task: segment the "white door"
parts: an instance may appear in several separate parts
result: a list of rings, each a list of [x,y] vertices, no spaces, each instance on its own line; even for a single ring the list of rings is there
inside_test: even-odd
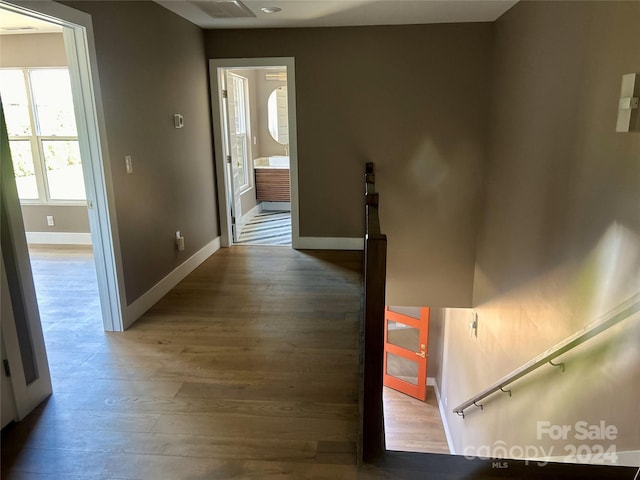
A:
[[[227,164],[229,183],[228,188],[232,199],[231,208],[233,242],[238,242],[241,231],[238,227],[240,218],[242,214],[241,205],[241,193],[249,187],[249,167],[250,156],[248,101],[247,96],[247,79],[234,73],[224,70],[222,102],[225,119],[225,152]]]
[[[6,354],[6,349],[4,345],[4,338],[1,338],[1,357],[3,364],[0,372],[1,378],[0,392],[1,396],[0,400],[1,416],[0,428],[3,428],[12,421],[17,420],[17,413],[15,405],[15,398],[8,370],[8,360]]]
[[[3,346],[2,358],[6,357],[15,401],[17,421],[23,419],[29,412],[52,393],[51,380],[38,308],[18,195],[2,106],[0,104],[0,177],[1,189],[0,200],[2,213],[1,226],[0,313],[0,323]]]

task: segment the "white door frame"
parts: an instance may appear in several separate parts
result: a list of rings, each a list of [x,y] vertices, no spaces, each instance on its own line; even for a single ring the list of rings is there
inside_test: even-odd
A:
[[[124,331],[123,315],[126,310],[126,299],[113,192],[104,118],[96,57],[91,15],[55,2],[15,0],[0,0],[0,4],[3,8],[51,22],[63,26],[65,45],[67,52],[78,134],[87,198],[88,212],[104,329],[108,331]]]
[[[296,101],[295,84],[295,62],[294,57],[266,57],[258,58],[210,59],[209,63],[210,71],[210,87],[212,106],[212,119],[215,149],[215,161],[217,176],[218,201],[221,233],[221,246],[226,247],[233,245],[230,205],[233,200],[227,187],[229,181],[223,148],[223,124],[221,101],[222,90],[219,79],[219,70],[231,68],[259,68],[279,66],[285,66],[287,71],[288,106],[289,122],[289,152],[290,166],[291,200],[292,248],[296,249],[300,247],[299,219],[298,172],[297,143]]]
[[[231,129],[233,124],[231,121],[230,97],[233,97],[234,103],[237,102],[237,92],[234,87],[229,85],[229,77],[236,77],[242,79],[243,91],[242,89],[244,111],[243,111],[245,127],[244,149],[244,172],[247,176],[249,171],[253,172],[253,168],[247,168],[252,156],[251,142],[248,140],[251,136],[250,125],[250,104],[248,90],[248,79],[230,71],[223,70],[220,74],[219,79],[221,83],[221,88],[227,90],[227,97],[222,100],[222,114],[223,120],[222,129],[224,134],[223,143],[223,154],[227,159],[226,167],[229,180],[228,191],[232,200],[230,203],[232,217],[235,217],[235,223],[232,221],[232,238],[234,243],[239,240],[242,214],[241,209],[241,197],[244,190],[236,187],[235,177],[237,173],[235,162],[233,160],[229,161],[233,154],[233,150]],[[252,183],[247,177],[248,183],[244,188],[248,188]],[[233,93],[230,91],[233,87]]]

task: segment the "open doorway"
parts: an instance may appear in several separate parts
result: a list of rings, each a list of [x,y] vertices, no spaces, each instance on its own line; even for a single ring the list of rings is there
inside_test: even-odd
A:
[[[90,254],[89,263],[95,271],[99,324],[106,331],[123,331],[122,277],[120,263],[116,258],[117,240],[111,233],[111,215],[103,156],[105,143],[99,98],[93,91],[99,87],[95,65],[90,16],[68,7],[51,2],[32,5],[28,9],[6,3],[0,4],[0,21],[3,37],[0,65],[2,95],[21,213],[28,244],[33,251],[43,249],[42,245],[56,245],[55,250],[74,250],[83,258]]]
[[[431,324],[431,309],[427,307],[386,306],[385,311],[384,330],[383,383],[383,404],[385,432],[385,443],[387,450],[398,451],[447,454],[451,453],[444,418],[440,395],[434,376],[428,377],[429,370],[435,375],[437,368],[437,363],[441,361],[439,340],[440,318],[435,318],[434,329]],[[434,333],[434,339],[430,339],[430,330]]]
[[[104,336],[103,330],[121,331],[123,327],[122,284],[121,262],[116,260],[117,244],[111,233],[110,205],[103,162],[104,132],[90,16],[55,2],[30,3],[29,9],[2,2],[0,8],[1,29],[14,35],[2,38],[1,92],[3,109],[9,128],[2,122],[2,251],[3,276],[2,281],[2,357],[6,372],[13,372],[10,378],[14,409],[6,416],[4,409],[2,422],[22,419],[50,394],[52,376],[65,377],[64,368],[72,362],[83,361],[84,352],[72,359],[70,353],[74,348],[81,349],[87,342],[65,332],[58,336],[59,342],[44,341],[42,317],[47,323],[47,314],[65,314],[55,308],[76,305],[93,308],[94,333]],[[64,60],[53,59],[50,65],[25,64],[25,50],[10,52],[8,38],[20,37],[23,44],[35,40],[27,34],[40,27],[57,38],[58,52],[64,51]],[[59,270],[41,269],[42,263],[31,264],[27,240],[33,245],[57,243],[56,249],[80,249],[83,257],[82,262],[73,261],[61,264],[63,274],[72,276],[75,283],[65,281]],[[84,212],[86,231],[63,231],[65,225],[73,224],[71,207]],[[91,282],[77,270],[78,262],[90,270]],[[93,316],[85,310],[77,314],[78,318],[89,319]],[[78,292],[83,289],[94,298],[88,302]],[[48,289],[47,298],[38,298],[36,290],[44,291]],[[41,220],[45,228],[29,228]],[[72,321],[74,327],[82,329],[81,322]],[[45,284],[38,282],[38,276],[47,278]]]
[[[3,46],[0,58],[0,93],[9,136],[9,143],[26,236],[43,331],[67,324],[98,331],[102,330],[102,319],[87,207],[87,199],[67,56],[62,26],[15,12],[2,9],[0,19]]]
[[[0,94],[7,124],[9,143],[36,291],[42,325],[45,332],[65,324],[73,324],[75,328],[102,329],[102,319],[87,207],[87,199],[70,76],[62,26],[15,12],[2,10],[0,17],[2,52],[0,56]]]
[[[239,245],[279,245],[296,247],[298,237],[297,164],[294,67],[292,58],[275,58],[271,59],[230,59],[210,61],[211,88],[214,117],[214,134],[216,142],[216,164],[218,171],[220,216],[221,220],[221,242],[222,246]]]

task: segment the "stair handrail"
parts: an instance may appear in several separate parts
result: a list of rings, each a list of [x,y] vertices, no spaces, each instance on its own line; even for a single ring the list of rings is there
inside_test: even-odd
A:
[[[511,395],[511,390],[505,390],[505,387],[535,370],[548,363],[564,371],[565,367],[564,363],[553,363],[554,359],[610,328],[640,311],[640,292],[639,292],[596,320],[590,323],[577,332],[558,343],[504,376],[493,384],[454,408],[453,412],[465,418],[464,410],[472,406],[484,409],[483,404],[478,403],[494,393],[500,391]]]

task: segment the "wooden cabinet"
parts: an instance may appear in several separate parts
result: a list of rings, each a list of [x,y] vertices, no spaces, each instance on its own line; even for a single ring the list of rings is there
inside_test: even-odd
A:
[[[255,168],[255,174],[256,196],[257,201],[290,202],[290,178],[289,169],[285,168]]]

